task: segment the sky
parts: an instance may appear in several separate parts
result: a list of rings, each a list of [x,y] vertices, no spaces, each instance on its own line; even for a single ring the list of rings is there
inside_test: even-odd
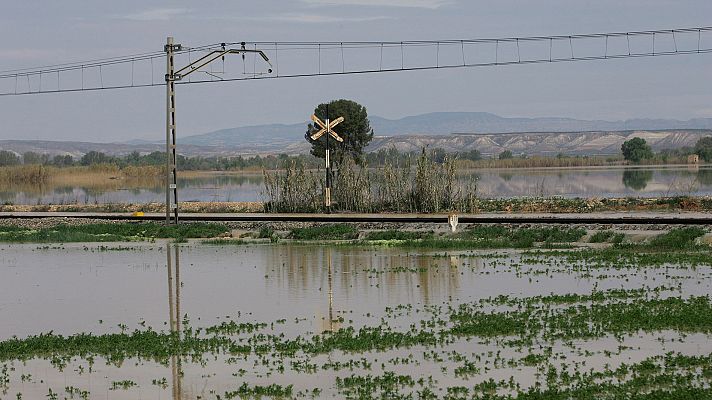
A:
[[[238,41],[388,41],[478,38],[570,34],[712,26],[712,3],[708,0],[399,0],[181,1],[129,0],[121,1],[43,0],[4,2],[0,16],[0,71],[162,50],[167,35],[187,46]],[[586,119],[672,118],[681,119],[712,117],[712,54],[552,64],[506,66],[348,76],[284,79],[183,86],[178,87],[178,138],[229,127],[306,121],[318,103],[345,97],[365,105],[370,114],[393,119],[435,111],[483,111],[509,117],[568,117]],[[70,140],[108,142],[137,139],[160,140],[165,137],[165,89],[156,87],[109,91],[0,97],[0,139]]]

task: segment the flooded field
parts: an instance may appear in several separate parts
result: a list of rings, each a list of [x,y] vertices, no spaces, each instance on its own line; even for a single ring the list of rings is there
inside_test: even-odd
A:
[[[551,395],[552,390],[583,399],[586,393],[646,393],[667,390],[679,395],[698,395],[708,389],[712,374],[712,304],[708,296],[712,289],[712,266],[707,255],[684,258],[594,254],[588,257],[565,251],[440,251],[367,246],[284,244],[203,245],[156,243],[29,245],[0,245],[0,398],[176,399],[287,398],[464,398],[503,395]]]
[[[493,169],[462,171],[458,172],[458,178],[464,182],[470,182],[474,178],[477,183],[477,195],[486,198],[506,198],[522,196],[554,197],[664,197],[688,195],[712,195],[712,166],[687,167],[671,166],[665,167],[615,168],[598,167],[565,169],[555,168],[529,169]],[[105,203],[137,203],[160,202],[165,200],[164,183],[161,178],[136,180],[111,180],[107,182],[97,182],[96,186],[9,185],[0,190],[0,202],[15,204],[82,204]],[[248,202],[265,200],[263,178],[261,173],[221,173],[215,172],[179,179],[180,201],[225,201]]]

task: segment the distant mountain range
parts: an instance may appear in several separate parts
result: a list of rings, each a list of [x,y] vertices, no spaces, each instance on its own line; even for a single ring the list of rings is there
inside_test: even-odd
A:
[[[614,154],[619,152],[621,142],[632,137],[643,137],[657,150],[693,145],[700,137],[712,135],[712,118],[701,118],[684,121],[668,119],[635,119],[622,121],[582,120],[567,118],[508,118],[481,112],[436,112],[392,120],[375,116],[369,117],[376,136],[366,151],[376,151],[383,148],[395,147],[402,151],[415,151],[425,147],[433,148],[440,147],[450,151],[476,149],[485,154],[495,154],[508,149],[515,153],[538,154]],[[303,137],[306,130],[307,122],[292,124],[273,124],[231,128],[178,138],[179,152],[186,155],[221,156],[285,153],[295,154],[308,152],[309,146]],[[142,152],[163,151],[164,143],[160,141],[137,140],[120,143],[64,142],[13,140],[0,141],[0,148],[21,153],[31,151],[52,154],[68,154],[79,157],[89,151],[99,151],[114,155],[124,155],[134,151]]]
[[[447,135],[455,133],[478,134],[509,133],[521,132],[532,133],[603,131],[654,130],[687,129],[712,129],[712,118],[701,118],[684,121],[668,119],[635,119],[622,121],[582,120],[567,118],[513,118],[501,117],[494,114],[481,112],[435,112],[393,120],[375,116],[370,117],[371,126],[376,136],[429,135]],[[281,146],[302,141],[307,125],[307,121],[295,124],[274,124],[229,128],[203,134],[188,136],[180,139],[181,143],[202,146],[262,146],[266,144]]]
[[[515,154],[538,155],[555,155],[559,154],[578,155],[603,155],[618,154],[624,141],[637,137],[643,138],[656,151],[685,147],[693,147],[702,136],[712,136],[712,130],[634,130],[628,131],[553,132],[541,133],[480,134],[426,135],[417,135],[382,137],[375,138],[368,146],[367,151],[376,151],[383,149],[395,148],[401,152],[409,152],[418,151],[423,148],[444,148],[448,153],[476,149],[486,156],[497,155],[503,151],[510,150]]]

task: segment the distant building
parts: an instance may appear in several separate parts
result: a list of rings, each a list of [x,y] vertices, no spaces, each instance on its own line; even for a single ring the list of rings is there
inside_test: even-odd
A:
[[[688,155],[687,162],[689,164],[698,164],[699,162],[699,155],[695,154],[690,154],[692,155]]]

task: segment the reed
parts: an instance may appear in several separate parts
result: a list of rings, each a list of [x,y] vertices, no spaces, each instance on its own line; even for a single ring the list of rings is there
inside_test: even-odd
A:
[[[318,170],[314,171],[306,170],[303,164],[294,160],[288,161],[283,171],[270,173],[266,171],[263,172],[264,176],[265,194],[269,200],[265,205],[265,212],[311,212],[322,210],[322,204],[323,182],[320,178],[323,174]]]
[[[6,184],[32,184],[34,185],[46,183],[54,172],[54,168],[47,167],[42,165],[19,165],[15,166],[0,167],[0,182]]]
[[[332,208],[340,211],[363,212],[430,212],[471,211],[476,208],[476,184],[475,180],[464,183],[457,181],[455,161],[447,158],[443,163],[436,163],[424,150],[412,166],[410,159],[398,166],[397,161],[386,162],[383,166],[373,169],[358,165],[351,158],[345,158],[335,176],[334,183]],[[323,200],[323,180],[321,171],[308,171],[301,165],[290,162],[279,172],[264,172],[265,178],[266,212],[315,212],[324,211]]]

